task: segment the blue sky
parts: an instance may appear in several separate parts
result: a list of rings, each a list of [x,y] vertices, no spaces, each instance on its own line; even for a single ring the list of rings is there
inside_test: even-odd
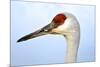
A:
[[[64,63],[64,58],[67,44],[65,41],[64,37],[59,35],[47,35],[35,38],[24,42],[18,43],[15,42],[21,37],[25,35],[35,31],[40,28],[46,25],[51,22],[51,21],[56,14],[62,12],[69,12],[75,15],[77,18],[79,22],[80,26],[81,36],[79,49],[78,54],[77,62],[86,62],[95,61],[95,6],[83,5],[78,5],[62,4],[48,3],[30,2],[16,1],[12,1],[11,4],[11,64],[12,66],[25,65],[30,65],[45,64],[49,64]]]

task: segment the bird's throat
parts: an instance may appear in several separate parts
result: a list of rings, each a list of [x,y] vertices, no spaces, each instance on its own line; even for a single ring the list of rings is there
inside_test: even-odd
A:
[[[65,59],[65,63],[75,63],[77,60],[77,56],[79,44],[79,34],[78,36],[74,34],[75,35],[72,34],[70,35],[65,36],[66,40],[67,40],[67,44],[66,47],[67,47]]]

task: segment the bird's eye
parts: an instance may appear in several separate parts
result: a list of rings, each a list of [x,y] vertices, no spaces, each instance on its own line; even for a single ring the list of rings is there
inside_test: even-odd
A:
[[[49,30],[45,29],[43,30],[46,32]]]

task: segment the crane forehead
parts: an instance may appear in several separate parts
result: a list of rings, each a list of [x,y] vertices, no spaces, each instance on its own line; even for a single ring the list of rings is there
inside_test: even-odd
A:
[[[58,26],[63,24],[64,22],[67,18],[64,14],[59,14],[55,16],[53,20],[54,24]]]

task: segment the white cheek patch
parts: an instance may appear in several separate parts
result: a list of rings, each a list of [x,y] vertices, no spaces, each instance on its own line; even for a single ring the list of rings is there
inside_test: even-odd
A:
[[[59,28],[59,30],[64,32],[68,31],[68,28],[71,27],[70,19],[68,19],[64,21],[66,22],[57,28],[58,30]]]

